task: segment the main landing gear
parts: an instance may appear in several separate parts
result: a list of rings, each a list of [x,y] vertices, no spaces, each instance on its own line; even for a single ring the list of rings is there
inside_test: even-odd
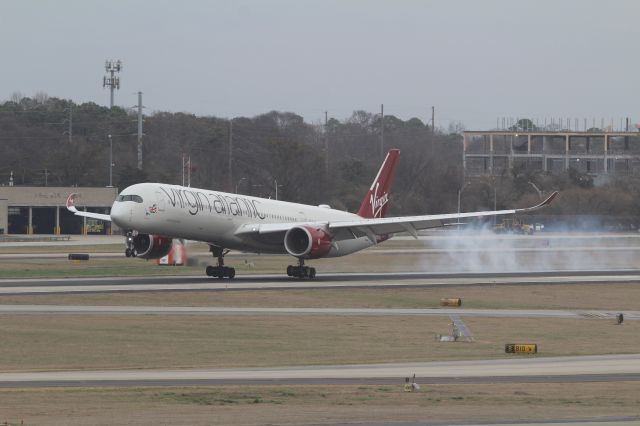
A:
[[[231,279],[235,278],[235,269],[231,267],[224,267],[224,257],[230,250],[225,250],[224,248],[212,245],[210,245],[210,251],[212,252],[213,256],[217,257],[217,266],[207,266],[206,271],[207,276],[217,277],[221,279],[227,277]]]
[[[316,275],[316,268],[304,266],[304,259],[300,258],[298,260],[299,263],[298,266],[294,266],[290,265],[287,268],[287,275],[291,277],[296,277],[301,279],[306,278],[314,279]]]

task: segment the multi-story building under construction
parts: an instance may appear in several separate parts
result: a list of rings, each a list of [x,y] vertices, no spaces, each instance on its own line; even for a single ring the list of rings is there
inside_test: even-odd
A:
[[[467,131],[463,133],[463,165],[465,176],[500,176],[508,173],[514,168],[524,168],[528,170],[555,173],[561,173],[573,168],[580,172],[595,175],[640,175],[640,133],[636,131],[604,131],[591,129],[586,131],[547,131],[535,130],[515,131],[507,130],[485,131]]]

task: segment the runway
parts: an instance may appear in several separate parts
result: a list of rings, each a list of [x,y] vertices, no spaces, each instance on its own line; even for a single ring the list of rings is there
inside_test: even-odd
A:
[[[396,273],[355,273],[323,274],[312,280],[301,280],[278,274],[237,276],[234,280],[213,278],[202,276],[180,276],[81,278],[41,279],[10,279],[0,280],[0,295],[70,293],[81,293],[191,291],[222,291],[236,290],[241,291],[262,290],[300,289],[357,288],[445,287],[450,286],[542,285],[594,283],[623,283],[640,282],[640,270],[632,269],[615,270],[523,272],[515,273],[433,273],[416,272]]]
[[[0,373],[0,387],[40,387],[63,386],[89,387],[94,386],[174,386],[232,384],[285,384],[290,383],[307,384],[386,383],[403,383],[405,377],[411,377],[415,374],[417,383],[481,383],[528,382],[640,381],[640,354],[621,355],[535,358],[530,356],[519,358],[464,361],[382,364],[341,365],[300,367],[224,369],[74,371]]]
[[[501,309],[434,308],[411,309],[388,308],[384,309],[350,308],[245,308],[223,307],[187,307],[165,306],[113,306],[59,305],[0,305],[0,315],[27,315],[31,314],[48,315],[157,315],[232,316],[258,315],[263,316],[440,316],[457,315],[467,317],[531,318],[592,319],[614,319],[619,313],[623,313],[625,320],[640,320],[640,311],[592,311]]]
[[[489,252],[499,255],[506,253],[517,253],[521,256],[525,256],[529,253],[545,253],[551,255],[555,253],[568,253],[572,254],[581,253],[598,253],[607,252],[612,254],[630,252],[640,252],[640,246],[626,246],[604,247],[596,246],[592,247],[584,246],[570,246],[566,247],[507,247],[450,248],[445,251],[441,248],[392,248],[388,249],[382,248],[371,249],[368,254],[375,255],[387,254],[391,255],[414,254],[457,254],[459,255]],[[51,259],[66,260],[69,254],[60,252],[58,253],[0,253],[0,260],[45,259]],[[89,253],[91,259],[123,258],[123,252],[96,252],[98,253]],[[231,258],[238,257],[254,257],[252,253],[233,252],[226,255]],[[211,253],[194,253],[194,257],[210,259]]]

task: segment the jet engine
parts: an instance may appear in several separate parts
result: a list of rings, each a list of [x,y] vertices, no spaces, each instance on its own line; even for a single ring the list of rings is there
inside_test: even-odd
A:
[[[163,257],[167,255],[171,249],[172,245],[172,239],[167,237],[155,235],[143,234],[138,234],[131,237],[132,248],[135,256],[146,259],[155,259]]]
[[[285,235],[284,241],[285,249],[291,255],[300,258],[311,259],[315,259],[323,257],[328,254],[331,248],[332,237],[323,229],[310,226],[296,226],[288,230]]]

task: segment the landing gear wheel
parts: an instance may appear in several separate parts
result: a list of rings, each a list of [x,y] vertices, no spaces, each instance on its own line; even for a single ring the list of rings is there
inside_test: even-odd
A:
[[[304,266],[304,259],[299,259],[299,265],[295,266],[289,265],[287,268],[287,276],[294,277],[301,279],[305,278],[314,279],[316,276],[316,268]]]
[[[227,278],[233,279],[235,276],[235,269],[230,267],[211,266],[207,266],[205,271],[207,276],[216,277],[220,279]]]
[[[230,279],[234,278],[236,273],[235,269],[231,267],[224,267],[224,257],[229,251],[221,247],[210,245],[210,250],[215,257],[217,257],[218,262],[216,266],[207,266],[205,272],[207,276],[216,277],[222,279],[226,277]]]

